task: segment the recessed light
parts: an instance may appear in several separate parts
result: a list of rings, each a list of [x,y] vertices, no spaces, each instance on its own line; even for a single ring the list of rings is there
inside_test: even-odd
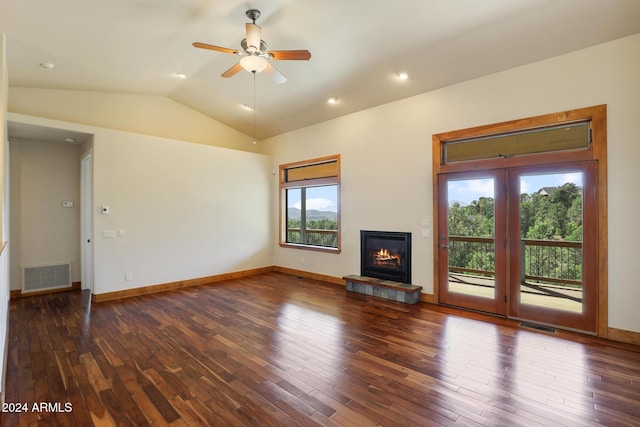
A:
[[[175,76],[181,79],[185,79],[187,77],[186,74],[182,73],[178,73],[180,72],[176,73],[175,72]]]
[[[242,108],[248,111],[253,111],[253,109],[250,105],[246,104],[241,104]]]
[[[65,142],[74,143],[76,142],[76,139],[72,137],[66,137],[64,140]]]
[[[338,102],[337,98],[333,97],[332,97],[328,99],[327,102],[332,105],[337,103]]]
[[[399,80],[404,81],[408,79],[408,74],[406,72],[402,72],[398,74],[397,77]]]
[[[39,66],[46,70],[50,70],[54,68],[56,66],[52,63],[46,62],[44,63],[40,63]]]

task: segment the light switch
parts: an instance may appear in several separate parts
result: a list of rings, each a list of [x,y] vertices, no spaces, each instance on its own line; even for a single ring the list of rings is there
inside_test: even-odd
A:
[[[102,235],[103,239],[114,239],[115,237],[115,230],[103,230]]]
[[[74,202],[72,201],[63,201],[62,204],[63,207],[66,208],[72,208],[74,206]]]
[[[126,237],[126,230],[124,229],[119,229],[118,235],[121,239],[122,238]]]

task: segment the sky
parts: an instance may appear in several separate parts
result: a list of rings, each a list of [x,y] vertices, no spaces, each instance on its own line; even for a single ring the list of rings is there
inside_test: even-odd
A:
[[[450,180],[448,187],[448,196],[449,204],[458,201],[462,206],[470,204],[473,200],[477,200],[481,197],[494,197],[493,179],[470,179],[468,180]],[[521,177],[521,193],[526,193],[531,194],[543,187],[557,187],[567,183],[574,183],[577,187],[582,187],[582,173],[576,173],[551,174],[539,175],[527,175]]]
[[[321,186],[319,187],[307,187],[307,210],[313,210],[337,212],[337,186]],[[300,190],[296,191],[288,190],[288,207],[294,207],[300,209],[301,205],[300,198]]]
[[[481,197],[494,197],[493,181],[489,179],[472,179],[464,180],[449,181],[449,203],[456,201],[463,205],[467,205]],[[543,187],[557,187],[569,182],[582,188],[582,173],[565,173],[563,174],[528,175],[521,177],[521,192],[530,194],[537,191]],[[335,186],[307,187],[307,209],[313,210],[337,212],[337,195]],[[289,190],[288,207],[294,207],[300,209],[300,190]]]

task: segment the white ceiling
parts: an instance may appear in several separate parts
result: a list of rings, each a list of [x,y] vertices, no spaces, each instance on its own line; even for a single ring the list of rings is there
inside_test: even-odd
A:
[[[256,136],[262,139],[370,107],[640,32],[640,0],[353,0],[55,0],[0,0],[0,30],[7,35],[7,58],[10,86],[103,91],[163,95],[252,136],[253,116],[242,105],[253,105],[253,75],[244,70],[227,80],[219,75],[237,62],[237,56],[191,47],[195,41],[236,49],[245,35],[246,9],[257,8],[263,13],[256,23],[262,27],[262,37],[273,50],[308,49],[312,55],[310,61],[272,61],[289,80],[279,85],[263,73],[256,75]],[[399,81],[396,77],[399,72],[408,72],[409,80]],[[38,65],[49,62],[56,66],[48,71]],[[331,106],[325,101],[334,96],[340,102]],[[185,73],[186,79],[178,78],[175,73]]]

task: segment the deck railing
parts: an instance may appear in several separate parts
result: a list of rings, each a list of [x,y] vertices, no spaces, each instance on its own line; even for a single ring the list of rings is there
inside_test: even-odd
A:
[[[338,243],[338,230],[318,229],[306,229],[302,234],[300,228],[287,228],[287,242],[292,243],[300,243],[318,246],[337,247]]]
[[[578,286],[582,286],[582,243],[578,242],[523,239],[520,247],[521,284],[527,280],[550,283]],[[449,271],[476,274],[484,276],[495,276],[495,241],[491,238],[454,236],[449,236]]]

